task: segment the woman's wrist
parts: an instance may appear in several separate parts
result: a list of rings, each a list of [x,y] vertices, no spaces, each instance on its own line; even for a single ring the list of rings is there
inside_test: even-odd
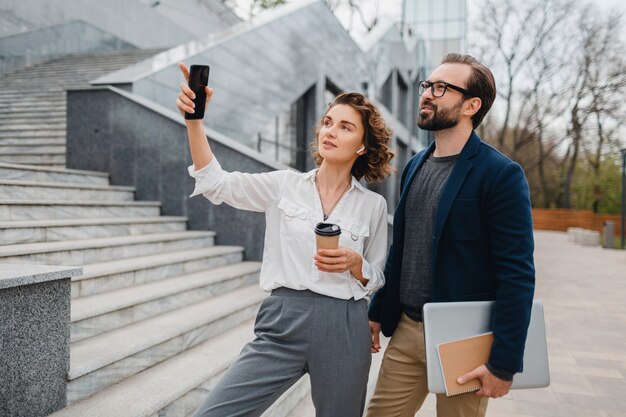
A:
[[[185,122],[187,126],[203,126],[203,119],[185,119]]]
[[[367,278],[363,277],[362,270],[363,262],[362,257],[358,254],[355,253],[356,257],[356,259],[355,263],[351,269],[350,270],[352,276],[364,286],[366,286],[369,281]]]

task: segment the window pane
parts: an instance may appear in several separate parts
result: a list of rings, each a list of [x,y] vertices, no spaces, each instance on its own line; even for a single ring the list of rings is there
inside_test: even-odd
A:
[[[446,18],[451,20],[455,20],[462,17],[463,0],[446,0]]]
[[[444,2],[439,0],[440,1],[434,1],[432,18],[434,19],[432,20],[441,20],[445,18]]]

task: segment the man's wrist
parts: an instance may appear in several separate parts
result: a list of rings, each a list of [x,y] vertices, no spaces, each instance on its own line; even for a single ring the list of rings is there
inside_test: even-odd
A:
[[[499,368],[493,367],[491,364],[487,363],[485,365],[488,371],[497,378],[502,380],[505,381],[509,382],[513,380],[514,373]]]

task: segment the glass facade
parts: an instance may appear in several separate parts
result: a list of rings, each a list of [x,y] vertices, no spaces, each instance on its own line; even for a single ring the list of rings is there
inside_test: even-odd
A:
[[[403,9],[403,33],[409,44],[414,44],[419,41],[423,42],[427,52],[428,61],[425,66],[428,72],[438,65],[444,55],[450,52],[466,53],[467,23],[467,0],[404,0]]]
[[[438,66],[444,56],[449,52],[467,53],[467,0],[403,0],[403,13],[402,30],[405,41],[411,48],[415,47],[420,49],[420,65],[419,72],[412,87],[415,99],[420,100],[417,91],[417,81],[427,78],[434,68]],[[419,129],[415,123],[412,127],[412,132],[423,146],[428,146],[433,140],[432,133]],[[417,120],[418,109],[416,105],[413,114],[413,120]]]

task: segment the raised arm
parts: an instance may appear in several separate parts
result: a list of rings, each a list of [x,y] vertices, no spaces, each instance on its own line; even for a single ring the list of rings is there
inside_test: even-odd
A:
[[[205,167],[212,161],[214,157],[205,133],[202,119],[196,120],[185,120],[187,127],[187,132],[191,154],[195,170],[199,170]],[[186,113],[194,113],[194,106],[193,99],[195,99],[195,93],[188,87],[189,71],[186,65],[182,62],[178,64],[185,79],[180,86],[181,92],[176,101],[177,108],[183,117]],[[213,90],[207,86],[206,89],[206,100],[205,109],[209,103],[213,94]]]

